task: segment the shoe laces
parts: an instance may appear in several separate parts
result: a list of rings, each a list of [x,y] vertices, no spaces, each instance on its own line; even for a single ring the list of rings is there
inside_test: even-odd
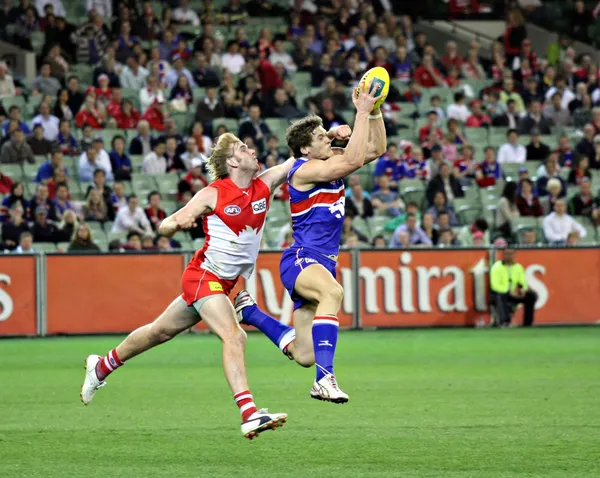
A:
[[[267,414],[269,413],[267,408],[260,408],[262,409],[258,409],[255,413],[260,414]]]
[[[333,374],[329,374],[331,375],[327,375],[328,380],[333,388],[337,391],[339,391],[340,390],[335,377]]]

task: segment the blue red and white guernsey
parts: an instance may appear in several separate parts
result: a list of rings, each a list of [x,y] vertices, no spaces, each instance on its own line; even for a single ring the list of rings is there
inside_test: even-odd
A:
[[[345,213],[345,195],[343,179],[319,183],[309,190],[305,191],[298,190],[292,186],[291,179],[295,172],[307,162],[307,158],[298,158],[288,174],[288,180],[294,244],[283,253],[280,265],[280,272],[282,283],[288,291],[294,302],[294,309],[301,307],[307,301],[294,292],[295,281],[302,270],[312,264],[322,264],[335,278],[336,274],[336,260],[339,250]]]

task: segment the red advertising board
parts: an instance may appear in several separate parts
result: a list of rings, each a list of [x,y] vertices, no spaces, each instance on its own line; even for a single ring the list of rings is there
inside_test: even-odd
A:
[[[35,260],[34,256],[5,255],[0,258],[0,336],[23,335],[36,335],[36,295]]]

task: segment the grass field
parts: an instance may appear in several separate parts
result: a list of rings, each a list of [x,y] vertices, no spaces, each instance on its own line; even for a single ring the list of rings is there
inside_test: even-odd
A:
[[[341,386],[352,397],[348,405],[332,405],[308,398],[314,371],[303,369],[286,360],[262,335],[250,334],[247,354],[250,382],[258,406],[290,414],[286,427],[265,433],[252,442],[241,438],[238,413],[221,372],[219,341],[209,336],[183,336],[134,360],[115,373],[87,409],[78,400],[85,356],[93,352],[103,354],[120,339],[115,337],[66,338],[0,341],[0,477],[217,477],[221,476],[368,477],[600,477],[600,328],[565,329],[457,330],[427,330],[341,333],[338,350],[337,373]]]

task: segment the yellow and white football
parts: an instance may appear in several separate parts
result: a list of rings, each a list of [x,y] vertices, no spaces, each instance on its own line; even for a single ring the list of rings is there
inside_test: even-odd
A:
[[[381,106],[387,97],[390,85],[390,78],[387,70],[382,67],[374,67],[366,72],[363,76],[360,83],[366,87],[372,79],[371,88],[371,92],[375,87],[378,90],[376,96],[379,98],[375,104],[373,109],[375,110]],[[356,95],[358,98],[360,85],[356,89]]]

